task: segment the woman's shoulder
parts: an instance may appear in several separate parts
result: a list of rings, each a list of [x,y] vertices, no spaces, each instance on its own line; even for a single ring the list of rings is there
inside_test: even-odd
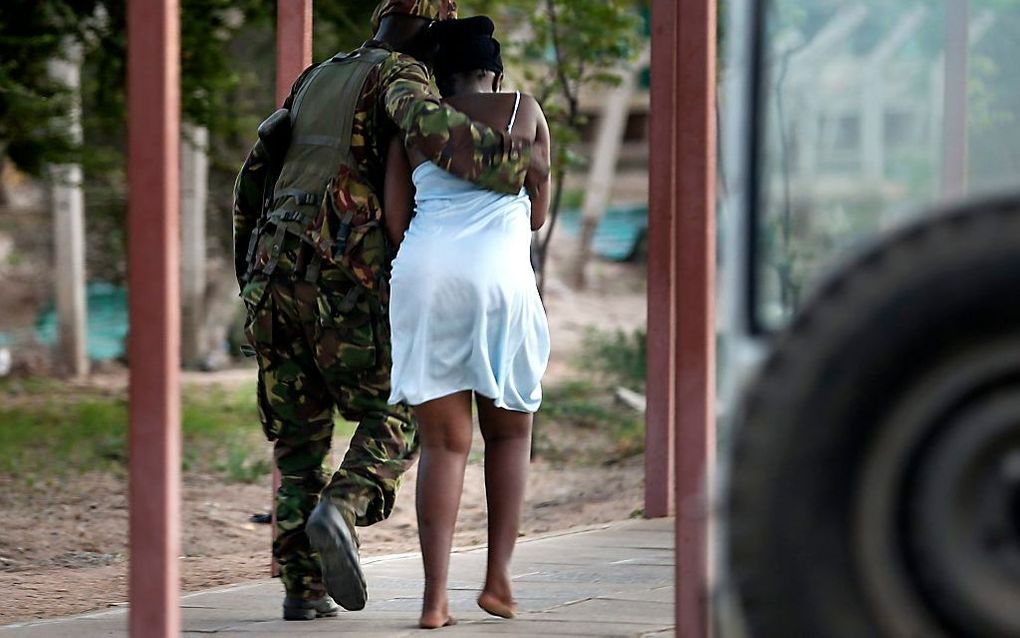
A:
[[[444,102],[456,108],[462,107],[481,106],[490,107],[494,104],[503,104],[512,105],[515,99],[515,92],[504,92],[471,93],[444,98]],[[525,94],[521,93],[522,105],[525,100]]]
[[[540,104],[537,99],[532,95],[528,93],[521,91],[511,92],[511,95],[517,92],[520,96],[521,104],[522,106],[526,104],[534,106],[538,106],[540,109]]]
[[[520,103],[518,109],[518,119],[525,123],[529,128],[534,126],[537,134],[541,130],[546,119],[541,103],[533,96],[529,94],[520,92]]]
[[[520,108],[539,114],[544,114],[542,106],[538,99],[532,95],[524,92],[520,92]]]
[[[510,105],[519,99],[519,109],[529,109],[536,108],[541,110],[541,105],[535,97],[528,93],[521,91],[505,91],[493,93],[475,94],[489,100],[496,101]]]

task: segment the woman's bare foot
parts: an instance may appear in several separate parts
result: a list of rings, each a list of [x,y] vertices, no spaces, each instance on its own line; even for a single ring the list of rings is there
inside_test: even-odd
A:
[[[448,611],[444,610],[423,611],[419,621],[419,627],[423,629],[434,629],[457,624],[456,619],[449,615]]]
[[[509,596],[503,597],[488,591],[483,591],[477,600],[478,606],[489,614],[499,617],[509,619],[514,618],[517,612],[517,603]]]
[[[419,620],[419,627],[426,629],[433,629],[456,624],[456,620],[450,616],[448,599],[444,590],[437,590],[432,587],[426,586],[423,598],[423,602],[422,613]]]

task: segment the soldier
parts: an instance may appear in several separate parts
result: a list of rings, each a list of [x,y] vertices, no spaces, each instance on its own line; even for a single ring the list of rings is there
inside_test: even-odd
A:
[[[457,17],[455,0],[384,0],[373,13],[374,37],[357,50],[308,68],[295,83],[284,107],[260,127],[260,138],[242,168],[234,188],[235,265],[247,311],[246,336],[259,364],[258,401],[264,433],[274,444],[274,459],[282,477],[276,503],[277,537],[273,548],[285,587],[284,618],[292,621],[337,614],[330,596],[348,610],[363,609],[367,594],[359,563],[356,527],[374,524],[390,515],[401,476],[414,461],[418,447],[416,427],[407,406],[388,406],[390,363],[388,315],[388,267],[392,254],[385,235],[380,202],[388,142],[396,134],[448,171],[493,190],[516,194],[524,183],[541,183],[549,170],[527,145],[473,121],[439,102],[431,90],[429,70],[415,58],[427,59],[430,49],[426,35],[430,22]],[[330,448],[335,409],[357,426],[348,451],[329,483],[323,467]]]

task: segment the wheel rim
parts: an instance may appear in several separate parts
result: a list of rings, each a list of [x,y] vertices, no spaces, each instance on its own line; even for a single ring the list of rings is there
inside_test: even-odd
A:
[[[972,635],[979,636],[1020,636],[1020,555],[1020,341],[1012,340],[970,349],[934,371],[904,395],[884,421],[867,454],[860,477],[855,522],[854,546],[859,574],[884,634],[898,636]]]

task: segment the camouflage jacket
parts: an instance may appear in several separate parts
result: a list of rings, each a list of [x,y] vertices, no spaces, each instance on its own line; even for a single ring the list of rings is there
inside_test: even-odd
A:
[[[352,235],[375,228],[372,238],[355,236],[348,249],[358,254],[332,255],[326,245],[319,246],[326,259],[338,264],[344,258],[358,279],[370,287],[377,278],[379,269],[388,259],[382,227],[382,195],[388,144],[394,134],[402,134],[405,143],[453,174],[495,191],[513,193],[520,192],[530,160],[530,146],[513,140],[509,135],[474,122],[464,115],[443,104],[431,88],[431,77],[426,67],[411,57],[392,51],[390,55],[374,68],[368,76],[356,108],[351,139],[356,171],[344,167],[334,180],[331,195],[334,210],[354,211]],[[235,268],[240,282],[247,269],[247,247],[258,220],[267,180],[276,178],[267,174],[268,159],[260,142],[256,143],[241,169],[234,190],[234,232]],[[299,77],[283,106],[287,108],[312,66]],[[322,237],[330,238],[335,220],[320,220]],[[370,41],[363,46],[389,48],[385,44]]]

